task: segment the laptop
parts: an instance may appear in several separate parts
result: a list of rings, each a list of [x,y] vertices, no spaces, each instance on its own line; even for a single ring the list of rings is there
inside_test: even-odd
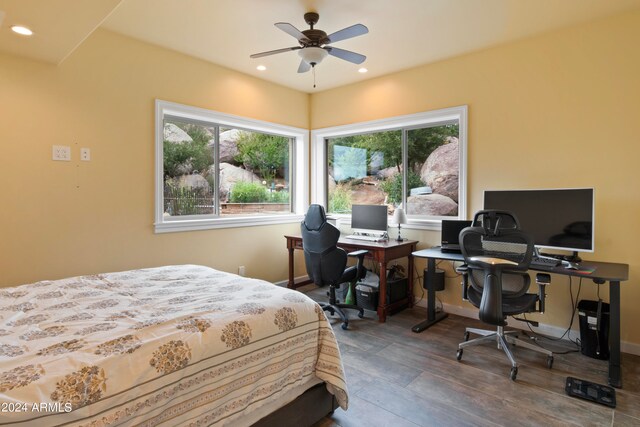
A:
[[[459,232],[463,229],[472,225],[472,221],[468,220],[442,220],[441,235],[441,252],[457,253],[461,253],[459,241]]]

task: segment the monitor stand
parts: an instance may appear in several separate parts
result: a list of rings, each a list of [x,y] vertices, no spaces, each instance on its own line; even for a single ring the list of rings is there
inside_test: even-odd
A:
[[[563,259],[563,255],[558,255],[540,252],[540,251],[538,247],[534,247],[533,258],[542,259],[555,259],[555,260],[559,259]]]
[[[578,255],[578,251],[573,251],[572,255],[568,255],[564,256],[564,260],[570,262],[574,263],[578,263],[582,261],[582,258]]]

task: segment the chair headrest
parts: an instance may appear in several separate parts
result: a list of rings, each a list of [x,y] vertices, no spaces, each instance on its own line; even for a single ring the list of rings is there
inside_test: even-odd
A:
[[[484,229],[486,236],[498,236],[505,232],[517,230],[520,230],[520,225],[516,216],[512,213],[508,211],[496,210],[480,210],[474,216],[472,227],[481,227]]]
[[[326,222],[326,217],[325,212],[323,206],[316,204],[312,204],[309,208],[305,217],[304,220],[305,227],[309,230],[316,231],[320,229]]]

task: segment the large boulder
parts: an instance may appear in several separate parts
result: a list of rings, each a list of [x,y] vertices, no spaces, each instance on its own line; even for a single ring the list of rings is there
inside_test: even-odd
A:
[[[170,123],[165,123],[163,131],[163,139],[166,141],[178,144],[181,144],[185,142],[193,142],[192,138],[183,130],[174,124]]]
[[[457,202],[458,200],[459,176],[459,144],[457,138],[453,137],[448,139],[449,142],[439,147],[431,153],[422,167],[420,174],[422,181],[432,188],[433,192],[439,194],[446,196]]]
[[[229,192],[237,182],[243,181],[246,182],[261,182],[261,179],[255,174],[240,167],[235,166],[228,163],[221,163],[220,166],[219,191],[221,200],[228,201]]]
[[[387,179],[399,174],[402,169],[403,169],[401,164],[399,172],[398,167],[394,166],[378,170],[376,174],[377,177],[381,179]]]
[[[407,198],[407,214],[412,215],[445,216],[456,216],[458,213],[458,204],[449,197],[438,194],[427,194],[423,195],[411,196]]]
[[[235,157],[238,153],[237,141],[238,141],[241,131],[237,129],[231,129],[220,133],[220,137],[219,158],[221,162],[232,164],[237,164]],[[215,140],[211,139],[208,144],[208,147],[213,151]]]
[[[209,192],[210,186],[208,182],[202,175],[198,174],[190,174],[188,175],[182,175],[174,179],[177,185],[182,188],[202,188]]]

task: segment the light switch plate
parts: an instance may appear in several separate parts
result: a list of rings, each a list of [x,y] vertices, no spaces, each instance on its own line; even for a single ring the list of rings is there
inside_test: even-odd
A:
[[[52,154],[52,159],[55,161],[71,161],[71,150],[70,146],[65,146],[53,145]]]

